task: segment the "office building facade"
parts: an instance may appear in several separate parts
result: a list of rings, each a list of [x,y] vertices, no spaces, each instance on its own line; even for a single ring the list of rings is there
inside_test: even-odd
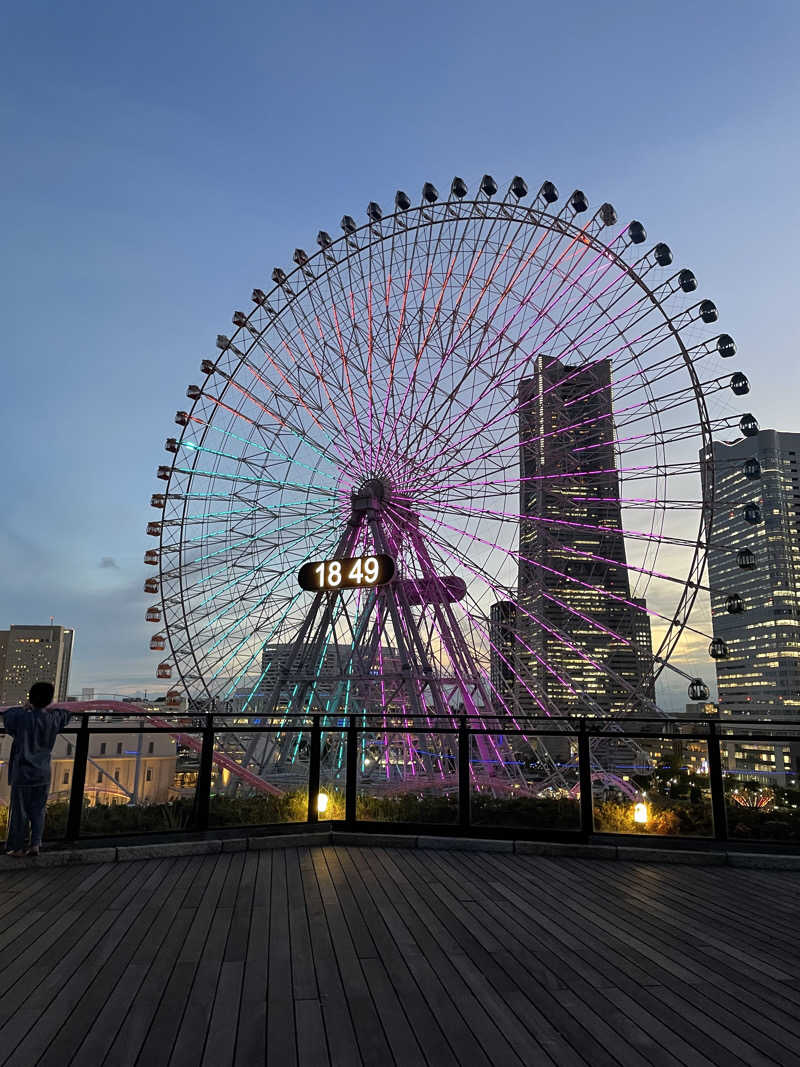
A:
[[[74,630],[50,624],[45,626],[12,625],[9,630],[2,632],[3,639],[0,643],[0,651],[4,651],[0,681],[0,705],[17,705],[25,703],[29,689],[37,681],[50,681],[54,686],[55,692],[54,701],[63,701],[67,698],[74,634]]]
[[[731,445],[713,444],[716,501],[708,563],[714,638],[724,642],[728,657],[715,660],[721,717],[800,718],[800,476],[800,435],[766,429]],[[798,746],[738,742],[723,745],[728,772],[779,784],[788,784],[800,770]]]

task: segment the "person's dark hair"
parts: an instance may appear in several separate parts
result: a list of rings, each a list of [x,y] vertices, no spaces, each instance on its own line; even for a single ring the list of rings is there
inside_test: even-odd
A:
[[[37,682],[31,688],[28,695],[29,702],[36,708],[43,708],[52,703],[54,695],[54,686],[49,682]]]

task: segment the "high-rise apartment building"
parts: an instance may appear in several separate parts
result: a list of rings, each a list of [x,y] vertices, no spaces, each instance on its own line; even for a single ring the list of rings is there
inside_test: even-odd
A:
[[[800,434],[763,430],[732,445],[713,444],[716,504],[708,562],[714,637],[725,642],[728,656],[716,660],[720,716],[736,716],[800,718],[800,473]],[[729,773],[740,772],[782,785],[800,771],[796,747],[738,743],[723,745]]]
[[[0,671],[0,705],[24,704],[31,686],[37,681],[49,681],[55,686],[55,701],[64,701],[67,696],[74,630],[55,625],[39,626],[12,625],[9,630],[1,632],[0,649],[4,654]]]
[[[520,469],[520,547],[517,631],[521,639],[516,657],[522,674],[530,679],[547,704],[563,714],[578,711],[611,713],[640,710],[642,697],[652,697],[652,683],[642,688],[641,682],[650,672],[652,655],[649,620],[643,601],[632,601],[623,533],[611,392],[611,364],[605,359],[579,368],[541,355],[535,362],[534,374],[519,383]],[[533,701],[520,690],[522,708]],[[624,682],[641,696],[634,698]]]

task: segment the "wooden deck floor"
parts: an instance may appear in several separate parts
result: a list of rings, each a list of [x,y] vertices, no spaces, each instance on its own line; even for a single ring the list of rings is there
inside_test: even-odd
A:
[[[0,874],[0,1063],[20,1067],[161,1065],[180,1067],[272,1064],[278,1067],[429,1065],[588,1065],[797,1065],[800,1061],[800,879],[791,872],[636,864],[509,855],[330,846],[316,849],[292,848],[91,866],[22,870]]]

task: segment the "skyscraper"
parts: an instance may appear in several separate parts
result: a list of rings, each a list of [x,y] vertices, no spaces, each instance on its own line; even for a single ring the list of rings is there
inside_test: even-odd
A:
[[[651,702],[655,703],[655,681],[652,668],[653,664],[652,634],[646,599],[639,597],[631,597],[631,602],[639,608],[631,612],[632,628],[632,639],[637,660],[638,678],[645,697]]]
[[[5,645],[5,652],[0,673],[0,704],[9,705],[24,703],[31,685],[38,681],[50,681],[55,687],[54,701],[64,701],[67,695],[74,634],[74,630],[55,625],[39,626],[12,625],[9,630],[1,632],[0,649]]]
[[[632,602],[623,535],[612,404],[610,360],[601,360],[577,368],[545,355],[536,359],[533,376],[519,381],[520,467],[521,471],[519,588],[518,663],[546,701],[561,713],[598,711],[605,713],[637,710],[641,703],[603,667],[638,692],[642,675],[650,670],[650,627],[643,600]],[[524,707],[532,701],[520,692],[520,704]]]
[[[713,444],[716,502],[708,563],[714,637],[724,642],[729,656],[716,660],[720,715],[800,718],[800,477],[798,473],[800,434],[763,430],[732,445]],[[744,771],[766,780],[782,782],[800,769],[791,747],[740,743],[725,745],[729,772]]]
[[[510,709],[514,698],[516,677],[515,667],[517,652],[517,644],[514,636],[517,624],[517,613],[516,606],[511,600],[501,600],[492,604],[490,608],[489,626],[490,650],[490,677],[492,689],[492,700],[500,707]]]

